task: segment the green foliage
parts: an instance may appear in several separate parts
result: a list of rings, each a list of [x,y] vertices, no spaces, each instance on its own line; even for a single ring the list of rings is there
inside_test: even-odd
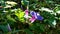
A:
[[[16,22],[15,19],[14,19],[9,15],[7,15],[7,19],[11,21]]]
[[[15,15],[18,17],[19,21],[24,22],[24,13],[21,9],[17,9],[19,10],[15,11]]]
[[[2,28],[3,32],[8,32],[7,25],[0,25],[0,31]]]
[[[33,34],[29,29],[25,29],[26,34]]]
[[[36,24],[32,24],[29,28],[34,31],[38,32],[38,33],[46,31],[45,30],[45,25],[38,23],[34,23]]]
[[[0,9],[2,9],[2,10],[0,10],[0,31],[2,34],[59,34],[60,33],[60,3],[59,3],[59,0],[55,0],[54,2],[53,0],[17,0],[16,2],[15,0],[12,1],[12,0],[9,1],[3,0],[0,1],[1,6]],[[25,19],[24,16],[25,15],[24,9],[25,10],[26,7],[29,10],[29,16],[32,16],[30,15],[30,12],[32,10],[39,13],[43,17],[43,20],[40,21],[38,20],[35,21],[34,23],[30,23],[30,21],[29,20],[30,18],[29,19]],[[8,30],[8,25],[7,24],[9,23],[9,25],[11,29],[11,31]],[[45,9],[41,10],[42,7],[44,7]],[[22,7],[20,8],[19,6],[21,5]],[[21,4],[18,3],[21,2]],[[15,1],[14,3],[13,1]],[[28,8],[27,7],[28,6]],[[19,7],[19,8],[18,7]],[[23,9],[22,9],[23,8]],[[30,24],[29,23],[30,23]]]
[[[27,0],[23,0],[21,1],[22,5],[23,5],[27,6],[29,2]]]

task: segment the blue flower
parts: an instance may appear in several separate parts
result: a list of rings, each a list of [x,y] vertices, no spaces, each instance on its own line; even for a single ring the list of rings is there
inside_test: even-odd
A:
[[[38,20],[43,20],[43,17],[39,15],[39,13],[32,11],[30,12],[31,16],[32,16],[36,17],[34,18]]]
[[[38,16],[37,14],[37,20],[43,20],[43,17],[42,16]]]
[[[30,12],[31,16],[35,16],[37,14],[33,11]]]

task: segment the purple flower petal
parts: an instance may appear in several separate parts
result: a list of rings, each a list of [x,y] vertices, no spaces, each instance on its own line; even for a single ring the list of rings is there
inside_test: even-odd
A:
[[[23,17],[28,18],[28,14],[29,10],[26,9],[25,12],[25,16]]]
[[[32,24],[36,19],[33,15],[32,18],[29,19],[29,22],[30,20]]]
[[[36,12],[36,16],[37,14],[39,17],[40,14]]]
[[[26,9],[25,11],[25,15],[29,16],[28,15],[28,12],[30,11]]]
[[[43,17],[41,16],[37,16],[37,20],[43,20]]]
[[[30,12],[31,16],[35,16],[36,13],[33,11]]]
[[[40,13],[36,13],[37,19],[38,20],[43,20],[43,17],[38,14]]]
[[[39,15],[39,13],[32,11],[30,12],[31,16],[32,16],[36,17],[34,18],[38,20],[43,20],[43,17]]]
[[[11,31],[10,25],[8,23],[8,30]]]

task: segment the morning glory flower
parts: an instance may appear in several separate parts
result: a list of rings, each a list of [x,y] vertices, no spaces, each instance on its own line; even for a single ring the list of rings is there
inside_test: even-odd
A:
[[[30,13],[32,17],[31,19],[30,17],[30,21],[33,22],[37,19],[38,20],[43,20],[43,17],[39,15],[39,13],[32,11]],[[33,17],[34,17],[34,18],[33,19]]]
[[[37,19],[33,16],[28,20],[32,22],[30,23],[32,23]]]
[[[28,16],[29,12],[28,8],[27,10],[26,8],[24,18],[29,19],[27,18],[31,18],[32,17]]]
[[[25,16],[23,17],[28,18],[28,14],[29,10],[26,9],[25,12]]]
[[[43,17],[38,15],[37,16],[37,20],[43,20]]]

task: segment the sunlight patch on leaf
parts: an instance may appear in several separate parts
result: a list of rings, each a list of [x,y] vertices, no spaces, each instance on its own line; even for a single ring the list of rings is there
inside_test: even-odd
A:
[[[17,16],[19,20],[23,22],[24,20],[24,13],[21,9],[17,9],[19,10],[15,11],[15,15]]]

